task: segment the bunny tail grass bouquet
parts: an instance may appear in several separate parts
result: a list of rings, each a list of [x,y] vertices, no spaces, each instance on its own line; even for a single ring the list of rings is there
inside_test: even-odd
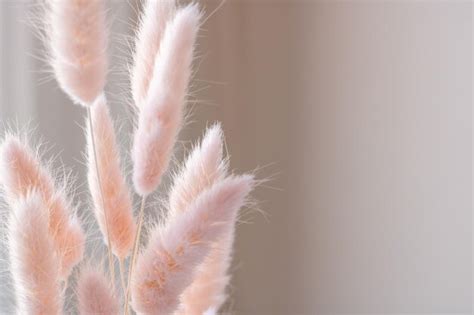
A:
[[[167,199],[161,206],[167,209],[166,219],[150,224],[144,213],[148,197],[156,190],[169,165],[176,139],[182,125],[188,87],[192,70],[193,53],[202,14],[197,4],[179,5],[171,0],[148,0],[144,5],[136,37],[130,78],[134,107],[137,116],[131,153],[133,165],[133,187],[142,202],[134,215],[132,195],[121,167],[118,145],[104,90],[108,65],[107,54],[106,9],[103,0],[47,0],[45,15],[45,36],[52,68],[60,86],[73,102],[83,106],[86,114],[88,183],[93,207],[82,211],[93,213],[107,249],[102,262],[94,266],[92,257],[85,258],[86,235],[76,214],[76,209],[63,185],[57,182],[48,167],[43,165],[36,150],[30,147],[21,135],[8,134],[0,146],[1,185],[8,209],[7,240],[10,270],[17,314],[61,314],[65,313],[94,314],[215,314],[226,300],[226,288],[230,277],[228,273],[238,212],[245,203],[255,183],[252,175],[230,175],[227,159],[223,155],[223,134],[219,123],[209,127],[199,144],[195,146],[174,177]],[[142,232],[145,226],[148,231],[146,240]]]

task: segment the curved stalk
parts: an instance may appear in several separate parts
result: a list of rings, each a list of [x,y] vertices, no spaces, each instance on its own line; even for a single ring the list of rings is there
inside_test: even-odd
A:
[[[146,199],[146,196],[143,196],[142,198],[140,210],[139,215],[138,224],[136,232],[133,250],[132,256],[130,262],[129,270],[127,287],[125,299],[124,313],[127,315],[129,314],[130,286],[131,282],[131,277],[133,272],[133,268],[135,264],[138,251],[139,244],[141,231],[143,222],[144,215],[144,211]]]
[[[125,298],[126,294],[126,289],[125,274],[124,259],[119,259],[119,268],[121,284],[124,298]]]

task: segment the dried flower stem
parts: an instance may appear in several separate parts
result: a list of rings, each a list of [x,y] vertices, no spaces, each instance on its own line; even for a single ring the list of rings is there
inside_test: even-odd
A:
[[[121,284],[123,292],[123,295],[125,299],[126,291],[125,272],[124,261],[124,259],[119,259],[119,268]]]
[[[128,280],[126,293],[125,300],[125,305],[124,307],[125,311],[125,315],[129,314],[130,287],[131,283],[131,279],[133,271],[133,268],[135,264],[138,251],[139,244],[143,221],[144,216],[144,212],[146,200],[146,195],[142,197],[140,210],[139,214],[137,230],[136,231],[134,245],[129,268]]]
[[[108,224],[107,211],[105,211],[105,203],[103,197],[103,193],[101,180],[97,158],[94,130],[93,126],[92,115],[90,107],[87,107],[87,113],[89,121],[93,151],[97,176],[98,186],[99,184],[102,205],[102,209],[104,209],[105,224],[107,233],[107,247],[109,266],[109,272],[112,284],[114,284],[115,272],[111,246],[110,239],[110,234]]]
[[[68,287],[69,282],[68,284],[68,279],[65,279],[63,282],[63,295],[65,295]]]

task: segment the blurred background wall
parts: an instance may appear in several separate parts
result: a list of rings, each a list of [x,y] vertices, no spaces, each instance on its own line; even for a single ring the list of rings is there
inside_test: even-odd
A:
[[[214,120],[222,120],[233,168],[240,172],[257,168],[261,178],[272,177],[254,194],[265,216],[251,209],[244,212],[243,221],[251,222],[239,225],[230,304],[226,307],[240,314],[400,314],[410,313],[441,314],[471,314],[473,310],[472,262],[472,3],[467,1],[299,1],[229,0],[204,23],[200,39],[191,107],[193,112],[192,123],[183,131],[176,155],[200,136],[204,127]],[[44,72],[45,64],[32,56],[41,56],[39,42],[33,37],[29,13],[34,7],[30,2],[0,1],[0,62],[1,68],[0,109],[2,124],[17,119],[20,125],[31,120],[37,134],[62,151],[61,160],[79,175],[79,184],[84,182],[84,168],[81,162],[84,142],[81,128],[84,111],[69,102]],[[128,48],[124,39],[131,34],[130,24],[136,19],[137,2],[110,1],[113,67],[107,91],[115,117],[123,127],[122,133],[125,144],[130,132],[126,101],[129,97],[124,66]],[[203,4],[209,14],[220,2],[208,1]]]

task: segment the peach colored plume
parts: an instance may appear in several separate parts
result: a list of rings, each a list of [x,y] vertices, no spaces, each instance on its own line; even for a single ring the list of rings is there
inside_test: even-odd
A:
[[[94,270],[90,267],[89,267],[81,271],[78,281],[77,287],[78,303],[79,314],[84,315],[100,314],[101,315],[113,315],[120,314],[119,302],[112,286],[101,272]]]
[[[62,293],[59,276],[59,261],[55,254],[53,242],[48,230],[48,213],[40,195],[35,193],[30,193],[25,198],[21,198],[14,203],[9,222],[9,243],[11,272],[13,277],[17,308],[17,314],[28,314],[37,315],[50,314],[62,314]]]
[[[58,255],[60,262],[60,275],[62,279],[66,279],[70,273],[72,269],[83,257],[85,237],[81,227],[77,219],[70,213],[71,205],[63,191],[56,190],[52,177],[40,164],[39,159],[27,145],[22,144],[18,138],[9,135],[5,140],[0,147],[0,181],[5,192],[6,196],[6,201],[12,206],[16,204],[20,198],[25,198],[30,191],[36,191],[41,195],[48,210],[49,220],[49,230],[50,234],[53,238],[54,247]]]
[[[221,127],[217,124],[209,128],[200,146],[196,147],[189,156],[181,172],[176,177],[170,196],[170,210],[172,216],[186,210],[191,202],[204,190],[225,177],[227,170],[227,165],[223,160],[223,137]],[[226,299],[225,290],[230,278],[227,272],[230,264],[234,237],[234,222],[229,222],[229,227],[218,240],[212,246],[212,250],[198,269],[194,281],[184,292],[181,298],[182,302],[180,313],[192,315],[201,315],[210,308],[218,309]]]
[[[59,84],[64,91],[76,102],[86,106],[90,105],[101,93],[105,85],[107,66],[106,50],[107,46],[106,22],[104,0],[48,0],[47,35],[51,58],[51,64]]]
[[[89,186],[94,203],[95,214],[106,244],[107,242],[107,229],[105,221],[106,216],[108,220],[108,226],[112,250],[117,257],[124,259],[129,253],[133,245],[135,230],[135,225],[133,217],[131,197],[126,181],[121,169],[120,160],[120,153],[116,142],[116,138],[113,123],[107,105],[105,97],[98,98],[91,108],[92,120],[96,150],[98,167],[102,187],[100,187],[97,175],[91,133],[88,137],[88,180]],[[102,188],[103,200],[101,194],[101,189]]]
[[[230,275],[227,273],[231,263],[235,229],[235,222],[229,222],[227,230],[222,235],[217,242],[213,243],[211,251],[202,264],[198,267],[196,275],[192,283],[184,292],[181,298],[182,305],[180,309],[182,314],[193,315],[199,315],[204,314],[207,310],[212,309],[218,310],[225,301],[227,297],[226,292],[226,288],[230,280]]]
[[[131,71],[131,86],[134,103],[137,107],[142,107],[148,93],[149,86],[153,71],[156,56],[159,50],[161,41],[166,25],[174,15],[176,8],[175,0],[148,0],[144,5],[143,15],[140,20],[135,42],[135,49],[133,59],[133,65]]]
[[[170,314],[178,308],[180,296],[186,287],[190,285],[198,265],[202,263],[209,252],[212,242],[217,241],[235,220],[238,211],[244,202],[253,185],[253,176],[244,175],[225,179],[203,192],[194,200],[186,211],[168,221],[164,229],[157,228],[153,231],[149,242],[143,253],[138,257],[137,266],[132,276],[132,304],[136,312],[150,314]]]
[[[215,124],[208,129],[200,145],[195,148],[188,157],[181,171],[175,177],[173,185],[170,192],[169,203],[169,208],[172,215],[183,212],[189,205],[201,192],[214,184],[215,182],[224,178],[227,171],[227,164],[223,159],[223,137],[222,130],[219,124]]]
[[[201,14],[196,4],[191,4],[178,10],[173,20],[167,24],[155,63],[147,97],[144,106],[140,109],[138,127],[135,133],[132,156],[134,166],[133,177],[135,189],[140,195],[145,196],[152,192],[159,183],[163,172],[167,169],[176,137],[182,124],[184,107],[188,84],[190,80],[194,46],[199,25]]]

